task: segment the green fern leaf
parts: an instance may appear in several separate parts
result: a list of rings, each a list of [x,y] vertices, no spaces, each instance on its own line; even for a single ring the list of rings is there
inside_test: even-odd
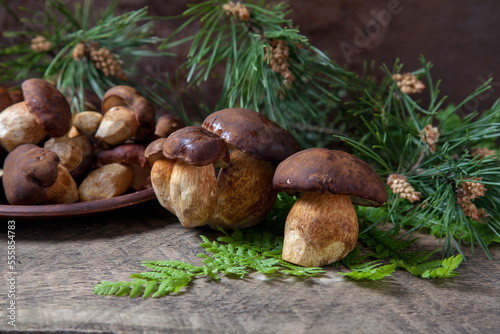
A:
[[[342,275],[354,279],[359,280],[363,279],[372,280],[379,280],[391,275],[395,271],[396,267],[396,264],[385,265],[381,265],[379,261],[371,262],[355,266],[349,268],[351,271],[347,273],[340,272],[338,273]]]

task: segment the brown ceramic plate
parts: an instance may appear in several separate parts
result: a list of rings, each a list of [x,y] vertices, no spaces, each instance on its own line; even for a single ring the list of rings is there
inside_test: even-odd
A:
[[[80,202],[69,204],[39,205],[0,205],[0,218],[13,219],[47,219],[73,217],[106,212],[134,205],[151,200],[156,198],[153,189],[149,189],[143,190],[109,199],[99,200],[87,202]]]

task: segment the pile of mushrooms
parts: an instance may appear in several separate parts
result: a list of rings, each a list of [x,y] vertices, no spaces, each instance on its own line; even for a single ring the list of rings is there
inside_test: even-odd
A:
[[[274,205],[277,195],[272,183],[274,172],[278,163],[299,150],[299,145],[291,134],[261,114],[247,109],[233,108],[218,111],[208,116],[204,121],[202,127],[189,127],[178,130],[165,139],[151,143],[146,150],[146,155],[153,165],[151,175],[152,186],[161,204],[178,217],[184,227],[208,225],[214,228],[218,226],[231,229],[239,229],[253,226],[261,222]]]
[[[208,116],[200,127],[188,127],[178,130],[168,137],[154,141],[146,148],[146,156],[152,166],[151,177],[152,186],[161,205],[178,217],[184,227],[208,225],[213,228],[238,229],[254,226],[263,220],[273,206],[279,191],[300,196],[287,216],[282,259],[303,266],[323,266],[344,258],[355,246],[358,236],[358,219],[353,205],[381,206],[386,202],[388,195],[383,180],[369,165],[349,153],[321,148],[301,150],[295,139],[286,131],[259,113],[246,109],[232,108],[218,111]]]
[[[103,97],[101,111],[86,111],[73,115],[66,97],[53,86],[43,79],[28,79],[21,84],[22,99],[18,99],[10,90],[0,87],[0,145],[3,156],[1,161],[3,169],[2,182],[7,202],[14,205],[64,204],[80,201],[90,201],[109,198],[121,195],[130,190],[135,191],[151,187],[149,162],[145,157],[145,149],[148,143],[156,138],[156,118],[154,106],[133,88],[128,86],[117,86],[107,91]],[[160,130],[166,136],[184,125],[178,118],[170,116]]]
[[[5,152],[2,180],[6,197],[10,204],[25,205],[68,203],[117,197],[130,189],[139,190],[152,187],[160,204],[177,217],[183,226],[191,228],[206,225],[212,228],[239,229],[251,227],[261,222],[273,207],[279,192],[286,192],[299,197],[286,218],[282,259],[303,266],[322,266],[342,259],[354,248],[358,237],[358,219],[353,205],[381,206],[387,201],[388,196],[385,184],[380,177],[369,165],[348,153],[321,148],[301,150],[298,143],[291,134],[258,112],[241,108],[224,109],[210,114],[200,126],[186,126],[178,117],[165,115],[157,119],[153,105],[132,87],[118,86],[107,91],[102,100],[101,111],[87,111],[72,115],[66,98],[53,86],[41,79],[28,79],[21,86],[23,101],[16,101],[0,86],[0,146]]]

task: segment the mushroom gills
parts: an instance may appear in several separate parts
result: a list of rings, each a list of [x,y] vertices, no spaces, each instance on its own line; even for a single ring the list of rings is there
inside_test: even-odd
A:
[[[359,227],[355,210],[349,196],[345,195],[336,195],[328,193],[312,192],[307,192],[299,198],[290,211],[286,220],[282,259],[289,262],[306,267],[320,267],[342,259],[355,247],[357,240]]]

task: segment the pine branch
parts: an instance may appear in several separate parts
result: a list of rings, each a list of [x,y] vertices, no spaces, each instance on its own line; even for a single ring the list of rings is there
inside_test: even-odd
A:
[[[145,49],[143,48],[162,44],[162,39],[151,34],[154,23],[153,18],[147,15],[147,8],[114,16],[113,13],[120,1],[113,0],[99,17],[93,17],[92,0],[87,0],[81,5],[76,3],[74,14],[60,0],[47,0],[43,12],[33,12],[33,18],[26,17],[20,20],[24,25],[22,30],[4,32],[5,37],[23,38],[25,42],[0,48],[0,56],[4,56],[6,60],[0,63],[0,82],[13,80],[19,82],[30,77],[41,77],[55,84],[60,91],[67,95],[75,111],[84,111],[84,90],[94,91],[101,99],[106,90],[118,84],[126,84],[134,87],[138,86],[132,79],[136,73],[133,65],[142,57],[159,56],[171,56],[171,53]],[[41,30],[30,30],[31,25],[41,25]],[[146,97],[150,97],[147,90],[143,89]],[[165,98],[159,101],[156,95],[156,102],[164,102]],[[95,21],[94,27],[89,25]]]

